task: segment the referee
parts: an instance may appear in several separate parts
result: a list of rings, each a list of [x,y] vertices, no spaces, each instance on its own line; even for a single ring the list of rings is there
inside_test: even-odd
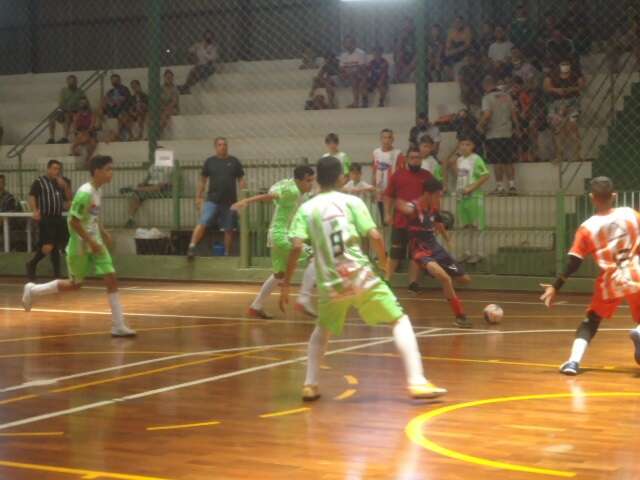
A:
[[[29,194],[29,204],[33,213],[33,218],[39,225],[39,235],[36,254],[26,265],[27,276],[30,281],[35,281],[37,265],[45,256],[50,255],[52,265],[55,278],[61,278],[60,251],[65,248],[68,238],[68,232],[66,223],[62,215],[64,209],[68,207],[72,197],[70,181],[62,176],[62,164],[58,161],[54,159],[48,161],[46,174],[38,178],[33,182]]]

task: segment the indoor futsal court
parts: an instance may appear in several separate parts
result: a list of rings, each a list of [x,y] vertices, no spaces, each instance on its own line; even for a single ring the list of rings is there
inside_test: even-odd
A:
[[[0,454],[0,479],[33,479],[351,479],[640,479],[640,465],[633,454],[640,438],[640,368],[635,364],[627,330],[633,325],[625,307],[600,330],[587,355],[582,374],[571,378],[558,374],[558,367],[566,358],[589,297],[563,294],[554,310],[546,310],[535,293],[462,292],[474,322],[473,330],[452,329],[449,309],[437,289],[416,297],[400,289],[399,295],[415,326],[428,378],[448,389],[449,394],[435,401],[413,401],[407,395],[402,369],[388,327],[369,327],[352,315],[342,337],[332,338],[322,370],[320,387],[323,397],[315,403],[302,403],[300,396],[307,342],[314,323],[292,312],[269,320],[247,319],[244,312],[257,287],[235,284],[125,282],[121,292],[128,321],[140,333],[136,339],[112,339],[109,335],[109,310],[99,284],[71,295],[50,297],[26,314],[20,306],[22,282],[4,278],[0,298],[2,324]],[[481,315],[487,303],[499,303],[506,313],[500,325],[488,326]],[[265,305],[270,313],[277,313],[277,294]]]

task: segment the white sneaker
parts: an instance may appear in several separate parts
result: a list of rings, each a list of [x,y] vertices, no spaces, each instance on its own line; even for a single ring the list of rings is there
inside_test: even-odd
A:
[[[136,331],[130,328],[127,325],[123,324],[119,326],[113,326],[111,332],[111,336],[114,337],[132,337],[137,335]]]
[[[30,311],[32,307],[32,295],[31,290],[34,285],[35,287],[35,283],[30,282],[26,284],[25,285],[23,290],[22,303],[23,307],[26,312]]]
[[[297,302],[294,308],[299,312],[309,317],[315,318],[317,317],[317,313],[315,309],[310,301],[300,301],[302,302]]]

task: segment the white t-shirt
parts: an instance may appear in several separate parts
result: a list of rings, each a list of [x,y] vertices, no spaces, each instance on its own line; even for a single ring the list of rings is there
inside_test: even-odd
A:
[[[189,52],[195,55],[197,59],[197,65],[205,65],[216,61],[218,57],[217,45],[213,44],[207,44],[205,41],[194,44],[190,49]]]
[[[368,62],[367,61],[367,54],[361,49],[357,48],[352,52],[348,52],[346,51],[341,54],[339,58],[340,68],[351,69],[358,67],[366,66]]]
[[[502,42],[495,42],[490,45],[488,54],[489,58],[495,62],[505,62],[507,58],[511,56],[511,51],[514,45],[508,41]]]
[[[373,160],[375,176],[374,179],[374,184],[376,188],[383,192],[387,187],[389,179],[395,172],[398,167],[400,162],[403,158],[403,154],[401,150],[397,149],[393,149],[385,152],[380,147],[373,150]],[[381,201],[381,194],[379,199]]]
[[[343,192],[363,198],[372,192],[357,191],[355,190],[360,190],[370,188],[373,186],[362,179],[356,183],[352,180],[348,181],[343,188]]]
[[[439,172],[441,172],[441,168],[440,164],[436,158],[432,154],[430,156],[422,160],[422,169],[429,171],[434,177],[438,178]]]

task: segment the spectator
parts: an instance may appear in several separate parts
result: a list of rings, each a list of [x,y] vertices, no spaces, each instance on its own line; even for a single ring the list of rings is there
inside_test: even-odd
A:
[[[384,195],[384,204],[385,210],[384,220],[386,224],[392,226],[390,255],[387,270],[387,279],[388,281],[396,270],[401,260],[408,258],[408,246],[409,241],[407,217],[393,208],[395,200],[399,199],[410,202],[422,195],[426,180],[433,178],[429,172],[421,168],[422,160],[418,149],[411,147],[408,153],[408,164],[406,169],[398,169],[391,177]],[[420,290],[418,283],[419,270],[414,262],[409,262],[409,289],[417,294]]]
[[[629,24],[621,27],[613,36],[607,47],[607,53],[610,60],[613,72],[619,73],[620,69],[620,56],[622,52],[631,51],[635,57],[636,63],[640,65],[640,15],[631,10],[629,14]]]
[[[509,94],[497,88],[496,80],[492,76],[487,76],[484,81],[484,88],[486,93],[482,100],[482,116],[478,126],[480,131],[485,133],[486,140],[485,144],[488,161],[495,166],[495,171],[497,183],[495,194],[502,195],[506,194],[516,195],[514,159],[515,155],[513,138],[515,125],[515,132],[520,136],[520,129],[514,105]],[[506,176],[508,183],[508,192],[505,188],[503,181]]]
[[[135,216],[144,201],[148,199],[156,199],[169,198],[171,195],[171,180],[173,169],[169,167],[160,167],[152,164],[149,168],[146,178],[134,188],[128,187],[122,188],[119,192],[123,195],[131,194],[129,205],[129,218],[125,225],[125,228],[136,228]]]
[[[483,22],[481,29],[481,33],[479,38],[477,42],[477,49],[480,53],[482,57],[488,56],[490,47],[495,41],[495,25],[493,21],[488,20]]]
[[[4,174],[0,174],[0,212],[13,212],[21,210],[19,204],[14,196],[6,190],[6,178]]]
[[[471,28],[465,22],[464,17],[458,15],[448,33],[445,50],[445,63],[453,72],[452,79],[457,80],[460,68],[464,65],[463,61],[467,52],[472,48],[472,44],[473,38]]]
[[[194,65],[190,71],[184,84],[178,88],[180,94],[191,94],[191,88],[199,82],[204,82],[215,73],[216,67],[216,63],[218,59],[218,48],[213,31],[206,30],[203,36],[203,40],[192,45],[189,50],[189,56],[191,61]]]
[[[552,69],[565,59],[577,60],[575,49],[572,40],[566,37],[561,27],[556,27],[552,32],[551,39],[546,44],[546,63],[547,67]]]
[[[324,62],[319,71],[317,76],[313,79],[311,88],[305,109],[310,110],[320,110],[328,108],[336,108],[335,97],[335,89],[339,79],[340,71],[340,64],[335,54],[329,52],[324,55]],[[320,92],[324,89],[324,93]]]
[[[396,40],[394,51],[395,79],[395,83],[404,83],[410,81],[416,67],[416,34],[413,19],[409,17],[405,17],[402,30]]]
[[[443,29],[440,24],[434,24],[431,28],[430,36],[427,44],[428,66],[429,81],[434,82],[440,82],[445,81],[444,69],[443,65],[446,42]]]
[[[489,48],[488,56],[492,63],[494,74],[499,78],[508,74],[507,67],[511,61],[511,51],[514,45],[507,39],[505,28],[501,25],[497,25],[495,29],[495,41]]]
[[[560,21],[560,28],[566,37],[571,39],[575,48],[577,55],[583,55],[589,52],[592,42],[592,34],[590,30],[590,21],[585,11],[588,4],[584,2],[579,2],[576,0],[568,0],[568,11],[564,18]]]
[[[85,98],[85,93],[82,89],[78,87],[77,78],[75,75],[69,75],[66,80],[67,86],[63,88],[60,92],[58,107],[49,119],[49,129],[50,137],[46,144],[52,144],[56,143],[55,137],[56,123],[61,123],[63,126],[64,136],[60,139],[58,143],[69,143],[69,131],[74,115],[78,110],[80,99]]]
[[[389,129],[383,129],[380,133],[380,141],[381,145],[373,151],[373,183],[377,191],[377,200],[380,218],[384,221],[384,210],[383,195],[388,185],[389,179],[396,171],[397,169],[404,168],[405,160],[404,155],[400,149],[394,148],[394,132]]]
[[[346,193],[357,196],[363,199],[369,194],[375,192],[376,188],[362,179],[362,165],[358,163],[352,163],[350,167],[349,176],[349,181],[344,186],[342,190]]]
[[[345,37],[344,44],[345,51],[340,56],[339,62],[340,66],[340,78],[345,86],[351,86],[353,95],[353,103],[347,108],[356,108],[360,107],[360,101],[362,96],[366,95],[366,85],[367,57],[364,51],[356,47],[355,39],[349,35]]]
[[[196,197],[196,207],[201,210],[201,216],[198,223],[193,232],[187,254],[189,261],[194,258],[196,245],[202,240],[207,226],[215,221],[224,233],[225,255],[231,255],[234,239],[234,233],[237,229],[237,218],[230,208],[237,200],[237,190],[246,188],[243,166],[238,159],[228,154],[228,144],[226,138],[219,137],[214,140],[215,150],[215,155],[206,160],[202,170]],[[204,190],[208,179],[209,189],[206,201],[204,199]]]
[[[85,162],[87,166],[89,161],[93,156],[97,147],[96,118],[95,114],[91,109],[87,99],[83,98],[80,102],[79,109],[74,116],[72,124],[72,129],[74,136],[74,141],[71,148],[71,154],[75,156],[80,156],[80,147],[85,147],[86,151]]]
[[[417,115],[416,124],[411,130],[409,136],[409,143],[412,148],[418,149],[420,138],[424,135],[429,135],[434,141],[434,155],[438,156],[441,140],[441,136],[439,128],[435,125],[429,122],[428,115],[422,112]]]
[[[535,45],[537,33],[535,29],[529,21],[527,9],[525,5],[518,5],[514,18],[510,26],[510,39],[516,48],[520,49],[525,55],[530,56],[535,53]]]
[[[515,76],[512,82],[511,93],[519,123],[522,129],[522,136],[517,143],[519,159],[522,162],[527,162],[535,158],[535,152],[531,151],[537,144],[537,130],[532,129],[534,123],[534,92],[526,88],[524,80],[521,77]]]
[[[518,47],[513,47],[511,53],[511,74],[515,77],[520,77],[524,82],[528,89],[534,89],[539,88],[541,83],[540,72],[529,62],[525,58],[522,50]]]
[[[164,80],[160,97],[161,108],[160,121],[160,128],[162,133],[165,130],[169,122],[173,116],[179,114],[180,110],[179,103],[179,91],[174,82],[174,75],[171,69],[166,69],[163,75]]]
[[[31,186],[28,199],[33,216],[33,220],[39,224],[39,236],[36,253],[26,265],[26,270],[29,281],[35,281],[38,263],[49,254],[55,278],[62,278],[60,259],[60,251],[65,248],[68,238],[68,232],[66,222],[62,215],[63,211],[69,207],[72,197],[70,181],[62,176],[62,164],[56,160],[50,160],[47,164],[47,174],[36,179]]]
[[[419,149],[422,162],[421,168],[431,173],[432,176],[438,180],[441,181],[443,177],[441,164],[434,155],[435,142],[433,140],[429,135],[423,135],[420,139]]]
[[[574,142],[576,160],[581,160],[581,143],[579,127],[577,122],[580,114],[580,99],[581,93],[585,86],[585,81],[579,68],[573,67],[570,60],[564,60],[544,79],[544,92],[553,99],[549,109],[549,120],[552,130],[556,152],[556,162],[561,162],[564,156],[566,139],[571,138]]]
[[[116,74],[111,74],[111,80],[112,88],[106,94],[103,100],[102,107],[102,111],[103,119],[106,115],[107,122],[115,122],[117,125],[117,131],[113,131],[112,126],[107,126],[108,133],[107,136],[107,142],[116,141],[121,139],[121,133],[126,125],[127,115],[126,107],[128,106],[131,94],[128,88],[122,84],[120,75]],[[106,127],[103,124],[103,129]]]
[[[128,111],[128,120],[127,118],[128,128],[131,133],[131,140],[138,141],[142,139],[144,135],[148,110],[148,96],[142,89],[140,82],[138,80],[134,80],[130,83],[132,94],[129,100]],[[133,124],[137,124],[138,130],[138,135],[133,135]]]
[[[325,145],[329,151],[322,156],[325,157],[331,156],[337,158],[341,163],[343,167],[343,172],[345,176],[349,176],[350,169],[352,162],[351,157],[346,153],[340,150],[339,145],[340,143],[338,135],[334,133],[329,133],[325,138]]]
[[[467,52],[465,59],[465,64],[460,70],[458,78],[460,89],[462,103],[469,109],[475,111],[479,110],[483,94],[483,89],[482,84],[484,79],[487,74],[487,70],[479,53],[473,49]]]
[[[460,142],[462,138],[466,138],[471,137],[474,143],[474,152],[484,158],[484,136],[479,132],[477,119],[469,109],[461,109],[453,120],[453,129],[455,130],[457,142]],[[457,155],[458,146],[456,146],[453,153]]]
[[[368,94],[376,91],[378,89],[379,95],[378,107],[384,107],[384,106],[389,85],[389,63],[383,56],[383,51],[382,47],[378,46],[374,48],[374,58],[368,63],[367,88],[367,92],[365,92],[363,99],[363,106],[368,107]]]
[[[302,59],[301,63],[299,67],[300,70],[317,69],[318,67],[316,63],[316,58],[313,50],[309,44],[305,43],[303,48]]]

